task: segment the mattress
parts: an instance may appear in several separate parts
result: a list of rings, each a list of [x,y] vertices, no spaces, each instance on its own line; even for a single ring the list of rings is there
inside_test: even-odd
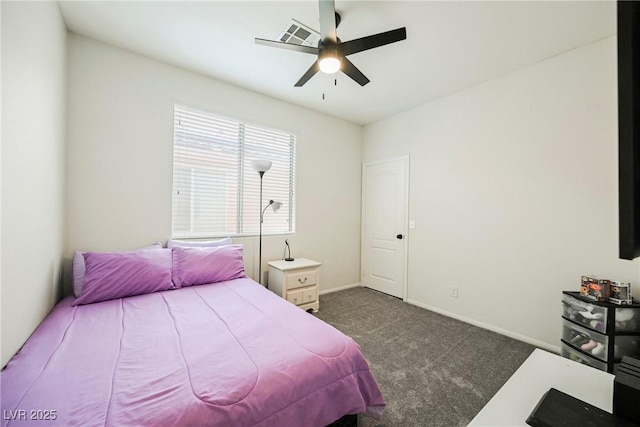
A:
[[[379,388],[357,343],[329,325],[280,298],[248,278],[154,293],[72,307],[73,298],[63,299],[52,311],[0,374],[1,388],[2,426],[34,425],[99,426],[187,425],[192,426],[324,426],[346,414],[362,413],[379,418],[385,405]]]

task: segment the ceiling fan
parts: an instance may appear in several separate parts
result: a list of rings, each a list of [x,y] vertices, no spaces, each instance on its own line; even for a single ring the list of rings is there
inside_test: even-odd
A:
[[[319,71],[330,74],[341,71],[362,86],[366,85],[370,81],[346,56],[406,39],[406,27],[401,28],[344,42],[337,37],[336,31],[341,19],[340,15],[335,10],[335,0],[319,0],[320,40],[317,47],[296,44],[256,38],[254,42],[258,44],[286,49],[305,53],[317,55],[317,59],[313,64],[296,83],[294,87],[301,87]]]

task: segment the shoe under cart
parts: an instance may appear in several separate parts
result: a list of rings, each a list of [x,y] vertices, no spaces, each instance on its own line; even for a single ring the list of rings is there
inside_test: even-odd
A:
[[[620,362],[623,356],[628,356],[640,358],[640,304],[619,305],[607,302],[597,302],[582,296],[577,292],[564,291],[562,296],[563,316],[563,328],[561,344],[561,353],[563,357],[612,373]]]

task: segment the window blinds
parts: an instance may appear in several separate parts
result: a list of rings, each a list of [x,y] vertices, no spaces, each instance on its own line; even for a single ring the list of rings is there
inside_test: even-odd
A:
[[[259,229],[260,212],[270,199],[284,203],[276,214],[269,208],[264,214],[263,235],[295,232],[294,178],[295,164],[295,136],[289,133],[251,125],[177,105],[174,108],[174,147],[172,213],[172,237],[204,237],[233,236],[257,234]],[[252,168],[251,160],[272,160],[272,168],[265,173],[263,180],[263,201],[259,200],[260,179],[258,173]]]

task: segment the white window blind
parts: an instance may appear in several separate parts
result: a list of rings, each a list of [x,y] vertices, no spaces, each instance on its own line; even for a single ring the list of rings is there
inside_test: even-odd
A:
[[[295,231],[294,177],[295,167],[295,134],[251,125],[177,105],[174,108],[174,142],[172,220],[172,237],[211,237],[248,235],[257,234],[259,229],[260,212],[270,199],[283,203],[282,208],[275,213],[269,208],[264,215],[263,234],[291,233]],[[260,159],[273,161],[271,169],[265,173],[263,180],[263,201],[259,200],[260,180],[250,161]]]

